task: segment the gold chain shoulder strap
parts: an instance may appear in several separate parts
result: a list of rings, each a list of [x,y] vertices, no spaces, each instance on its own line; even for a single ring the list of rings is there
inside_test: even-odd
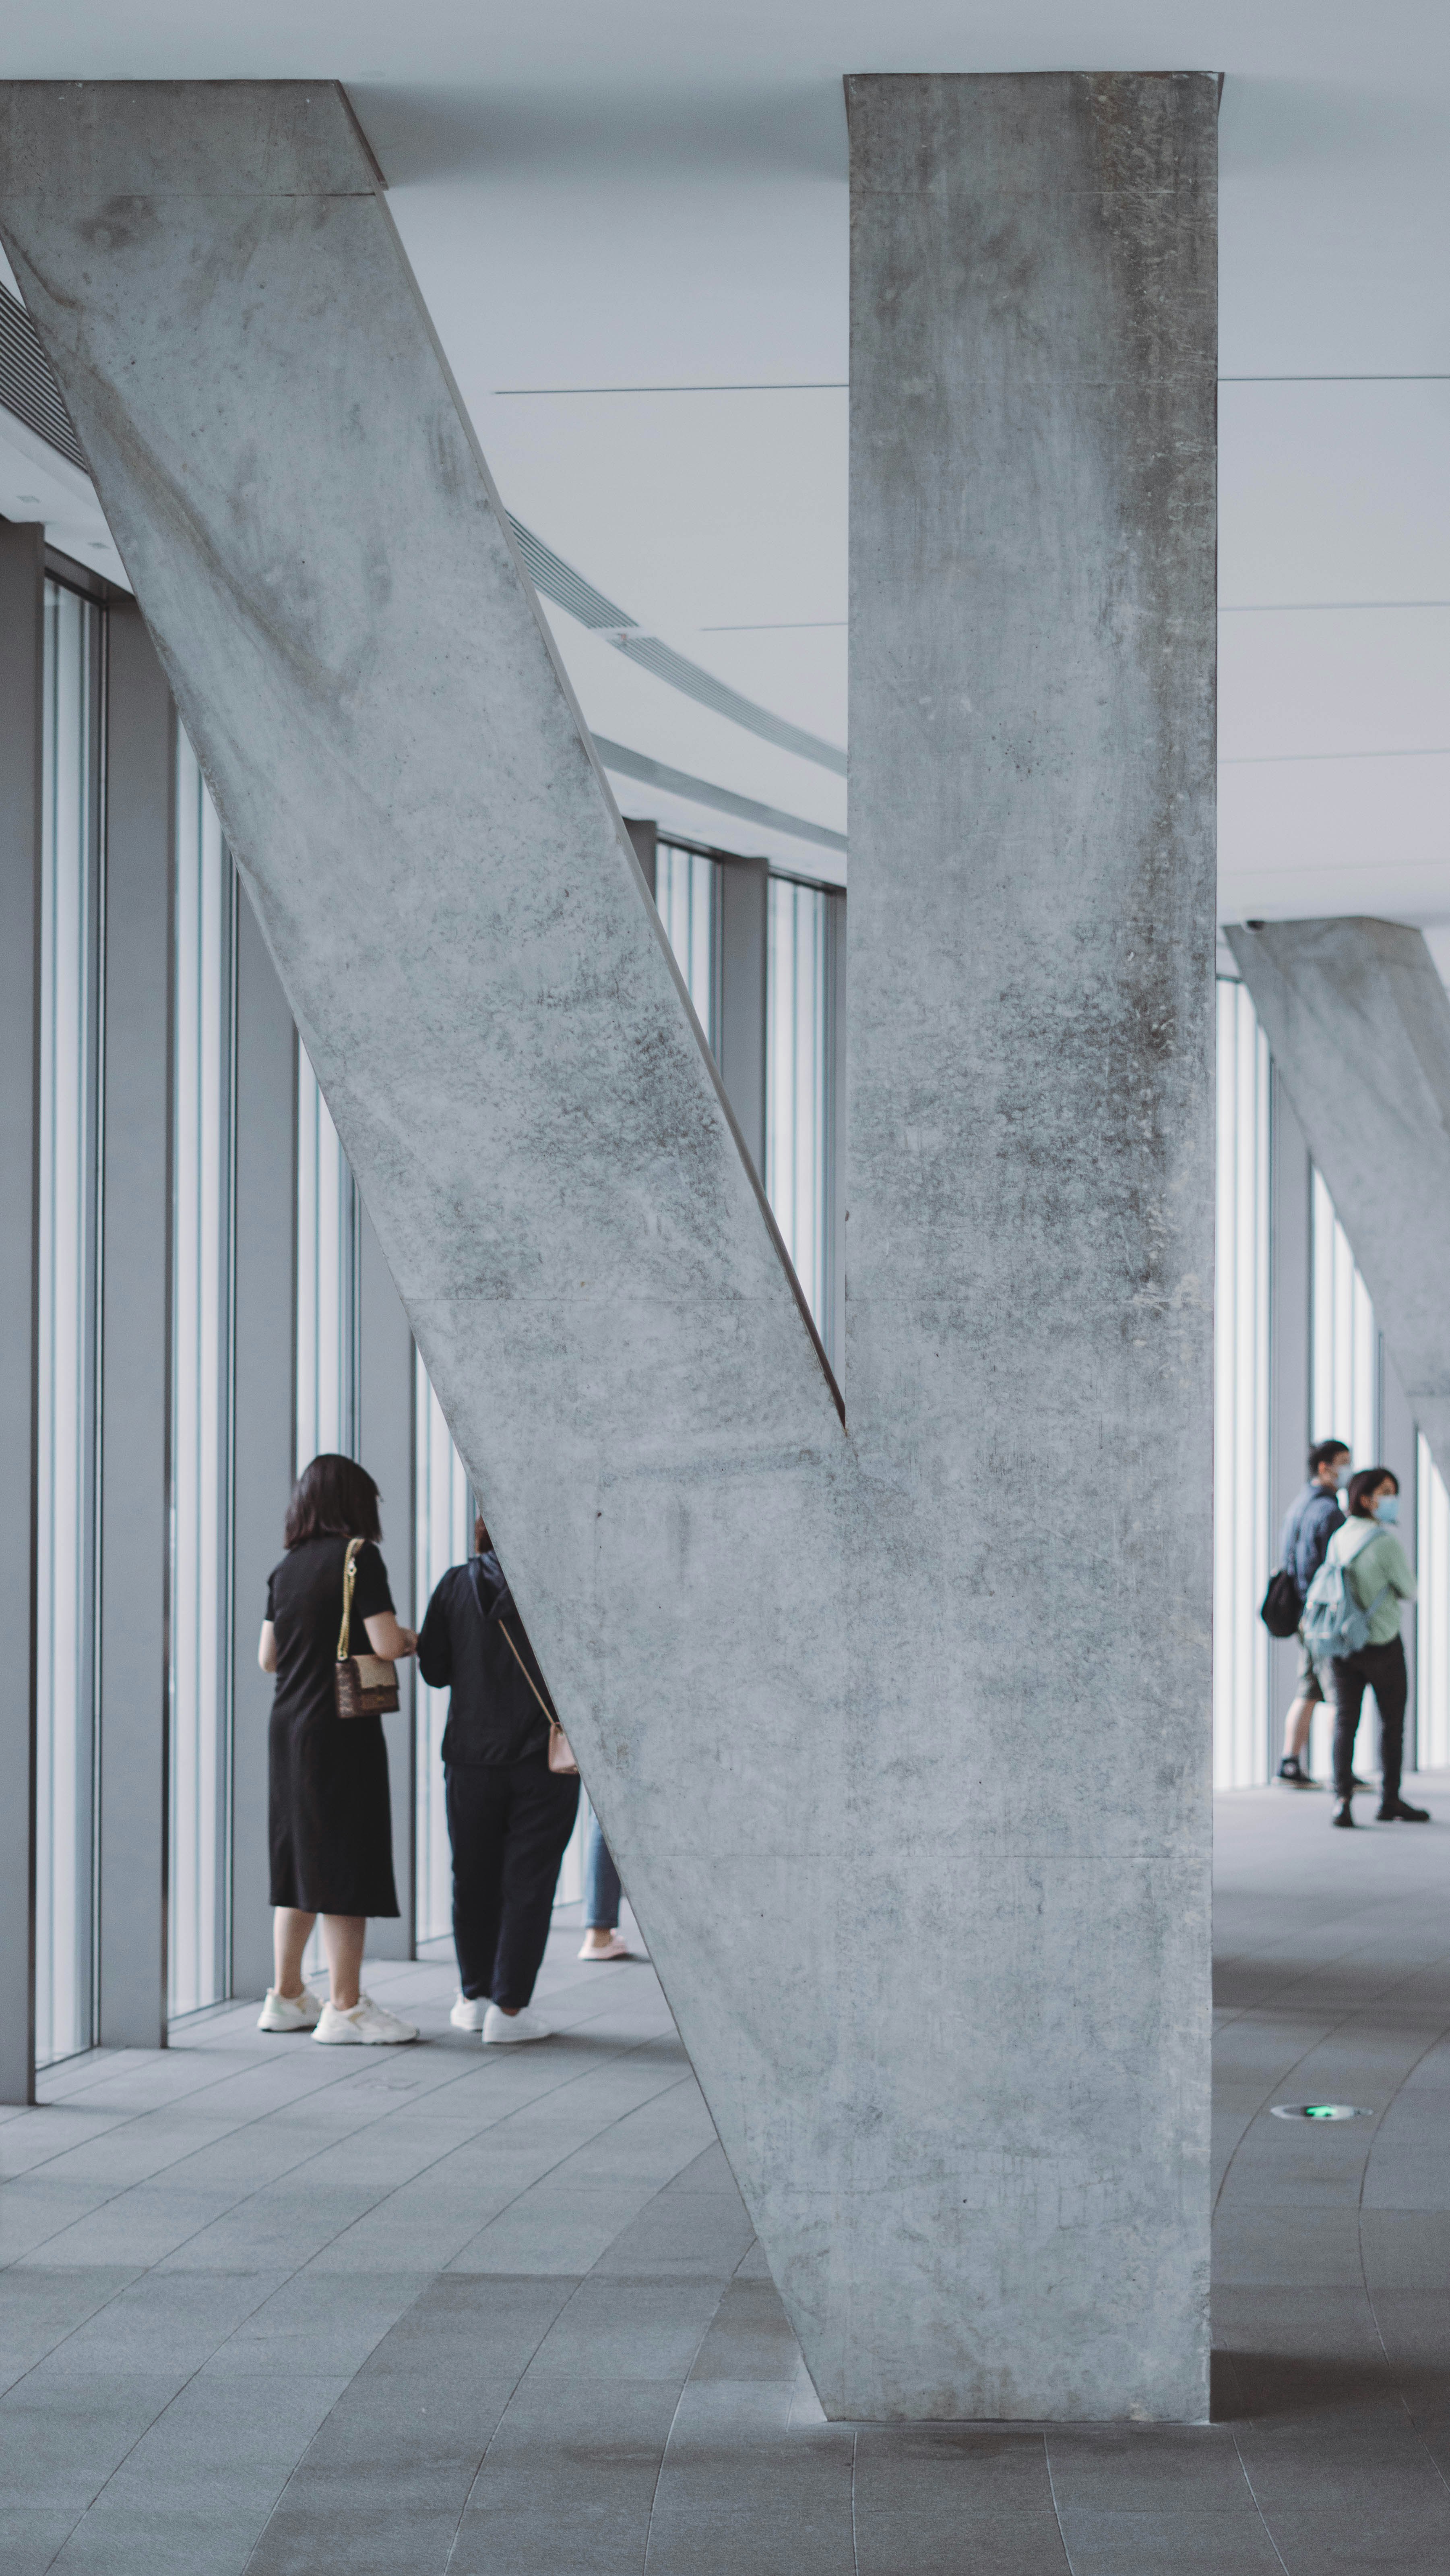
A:
[[[342,1619],[337,1652],[337,1662],[345,1662],[349,1659],[351,1606],[355,1581],[357,1555],[363,1542],[360,1538],[351,1538],[348,1543],[344,1566]]]
[[[509,1646],[532,1694],[552,1727],[559,1724],[557,1717],[541,1696],[530,1675],[507,1629],[502,1617],[499,1621],[500,1630]]]

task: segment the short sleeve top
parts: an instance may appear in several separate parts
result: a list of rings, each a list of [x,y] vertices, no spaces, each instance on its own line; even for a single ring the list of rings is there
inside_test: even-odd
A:
[[[321,1535],[290,1548],[268,1578],[266,1616],[274,1627],[278,1652],[274,1712],[297,1719],[335,1715],[334,1674],[342,1612],[344,1567],[349,1540],[342,1535]],[[394,1608],[384,1562],[376,1544],[367,1541],[358,1552],[352,1603],[351,1652],[369,1652],[364,1621]]]

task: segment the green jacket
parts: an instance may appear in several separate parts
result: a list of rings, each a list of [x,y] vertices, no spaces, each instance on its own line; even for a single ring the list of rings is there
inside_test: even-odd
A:
[[[1416,1583],[1402,1544],[1394,1530],[1353,1516],[1331,1538],[1327,1552],[1327,1562],[1348,1566],[1347,1585],[1361,1608],[1366,1610],[1386,1585],[1390,1587],[1370,1618],[1367,1643],[1374,1646],[1388,1643],[1399,1634],[1402,1601],[1416,1598]]]

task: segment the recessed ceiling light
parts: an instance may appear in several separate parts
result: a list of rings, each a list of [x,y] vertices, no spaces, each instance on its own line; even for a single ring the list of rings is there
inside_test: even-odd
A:
[[[40,506],[40,496],[31,494],[18,494],[16,498],[19,505],[23,506],[36,507]]]
[[[109,549],[107,545],[104,541],[91,541],[91,550],[96,551],[108,551]]]

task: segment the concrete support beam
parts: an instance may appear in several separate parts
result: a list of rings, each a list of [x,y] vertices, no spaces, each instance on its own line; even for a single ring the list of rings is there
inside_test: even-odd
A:
[[[835,2416],[1202,2415],[1205,2393],[1211,842],[1213,82],[1109,79],[852,84],[859,369],[854,510],[858,631],[856,792],[866,832],[865,921],[853,882],[850,1367],[861,1369],[851,1442],[679,979],[343,103],[322,84],[0,90],[1,225],[376,1228],[828,2411]]]
[[[282,1553],[282,1527],[292,1479],[295,1406],[293,1371],[296,1195],[296,1041],[290,1010],[246,894],[237,905],[235,1002],[234,1351],[233,1505],[232,1917],[231,1992],[263,1996],[273,1974],[268,1835],[268,1731],[274,1686],[256,1662],[267,1575]]]
[[[1365,1281],[1409,1410],[1425,1434],[1441,1476],[1450,1476],[1450,1134],[1450,1001],[1421,932],[1392,922],[1345,917],[1236,926],[1226,933],[1312,1156],[1327,1185]]]
[[[172,971],[176,745],[171,695],[137,607],[117,599],[108,616],[103,1112],[102,1416],[100,1445],[98,2038],[104,2046],[154,2048],[165,2044],[167,2024],[167,1722],[172,1143]]]
[[[875,1724],[897,1737],[902,1762],[877,1781],[876,1849],[914,1854],[906,1892],[864,1876],[860,1913],[972,1967],[921,2004],[922,2064],[963,2066],[960,2145],[933,2171],[926,2140],[894,2139],[868,2161],[873,2186],[930,2208],[935,2242],[966,2241],[969,2288],[922,2285],[933,2341],[976,2348],[968,2413],[1207,2414],[1209,1819],[1217,85],[1206,74],[852,79],[851,766],[846,1375],[852,1444],[875,1502],[866,1604]]]
[[[34,2097],[36,1649],[36,1390],[37,1132],[39,1085],[39,923],[42,811],[44,528],[0,521],[0,1320],[0,1630],[11,1642],[11,1681],[0,1710],[0,1761],[8,1788],[0,1806],[0,2104],[29,2103]]]

